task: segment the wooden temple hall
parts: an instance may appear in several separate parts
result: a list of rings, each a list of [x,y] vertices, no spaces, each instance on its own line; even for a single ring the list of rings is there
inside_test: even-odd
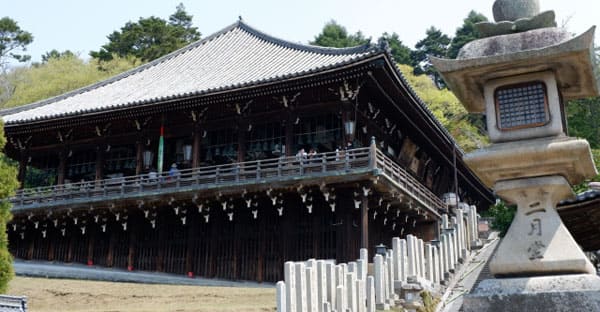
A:
[[[155,61],[96,84],[39,102],[1,112],[8,141],[5,153],[19,163],[19,177],[22,187],[11,200],[14,218],[8,226],[11,253],[17,258],[73,263],[216,278],[263,281],[282,280],[283,261],[316,258],[344,261],[357,258],[361,246],[374,251],[376,244],[389,243],[392,237],[413,234],[428,240],[437,237],[438,222],[447,208],[442,195],[457,190],[462,201],[485,210],[493,201],[492,194],[463,163],[461,150],[403,78],[386,47],[369,45],[343,49],[308,46],[273,38],[240,21],[214,34]]]

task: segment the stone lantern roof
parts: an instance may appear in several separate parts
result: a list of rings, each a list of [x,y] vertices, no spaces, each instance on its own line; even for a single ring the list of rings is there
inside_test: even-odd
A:
[[[550,27],[555,25],[553,11],[547,11],[531,17],[523,17],[510,10],[503,10],[495,5],[494,12],[497,23],[485,22],[477,25],[483,34],[491,36],[473,41],[465,45],[460,51],[457,59],[446,59],[430,57],[431,62],[440,73],[449,87],[470,112],[481,113],[485,110],[483,91],[483,85],[489,80],[539,71],[551,71],[555,73],[559,88],[564,100],[566,100],[599,95],[600,87],[593,45],[595,26],[579,36],[574,36],[564,28]],[[534,6],[530,11],[524,10],[530,14],[536,13]],[[512,19],[515,21],[505,20],[497,21],[500,19]],[[513,1],[518,3],[524,1]]]

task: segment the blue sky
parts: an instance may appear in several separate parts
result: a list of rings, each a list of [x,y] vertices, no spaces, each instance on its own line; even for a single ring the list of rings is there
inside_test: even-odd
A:
[[[0,17],[8,16],[16,20],[22,28],[31,32],[35,38],[28,50],[34,61],[39,61],[42,54],[52,49],[63,50],[68,49],[87,57],[90,50],[96,50],[107,41],[106,36],[129,21],[153,15],[167,19],[174,11],[178,3],[183,2],[188,12],[194,16],[194,22],[204,37],[234,22],[240,15],[251,25],[265,32],[290,41],[305,43],[313,39],[327,21],[334,19],[354,33],[360,29],[365,35],[376,38],[383,32],[397,32],[405,43],[411,47],[424,36],[425,30],[433,24],[448,34],[452,34],[472,8],[491,18],[492,0],[421,0],[417,1],[397,0],[320,0],[289,1],[285,0],[221,0],[217,1],[147,0],[104,0],[100,1],[76,0],[0,0]],[[595,1],[573,0],[540,0],[543,10],[556,9],[558,24],[568,21],[567,26],[571,31],[580,33],[600,21],[600,4]]]

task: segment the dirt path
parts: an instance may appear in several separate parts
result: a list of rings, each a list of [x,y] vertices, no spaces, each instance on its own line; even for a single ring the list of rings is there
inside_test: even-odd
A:
[[[8,295],[27,295],[29,308],[31,312],[60,311],[121,311],[125,312],[158,311],[237,312],[275,311],[275,289],[262,288],[209,287],[189,286],[157,285],[54,279],[16,277],[11,281]]]

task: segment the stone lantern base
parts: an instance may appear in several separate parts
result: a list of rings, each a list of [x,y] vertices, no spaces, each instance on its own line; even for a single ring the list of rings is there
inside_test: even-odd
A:
[[[562,275],[522,278],[512,278],[490,279],[482,281],[476,289],[464,298],[462,310],[466,312],[478,312],[482,311],[493,312],[511,312],[520,311],[533,312],[600,311],[600,277],[590,274],[580,274],[578,275]]]

